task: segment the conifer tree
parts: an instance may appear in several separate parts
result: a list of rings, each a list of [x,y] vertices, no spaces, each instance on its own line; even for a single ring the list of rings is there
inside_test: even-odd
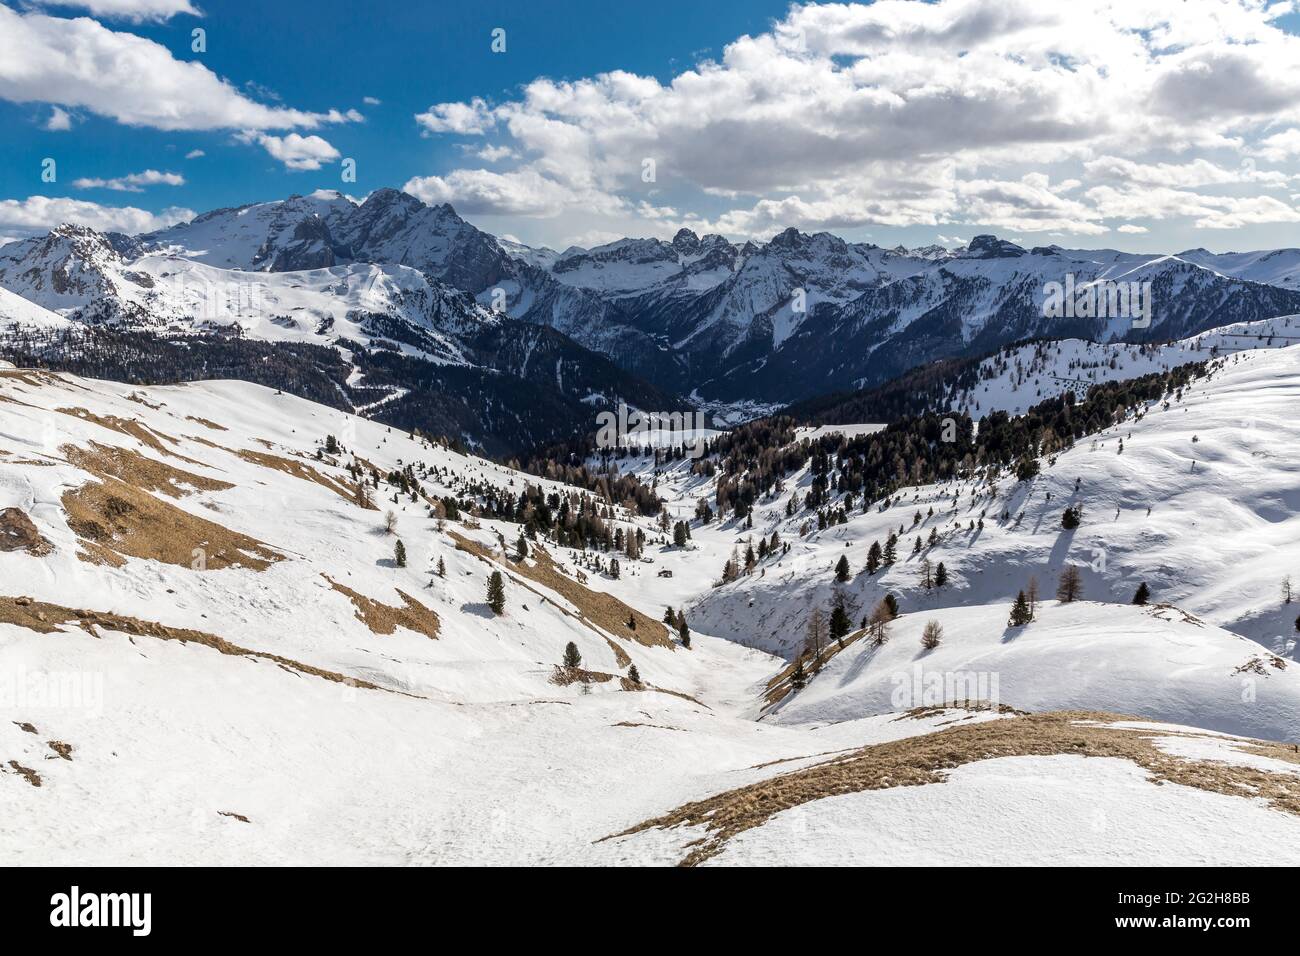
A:
[[[1082,596],[1082,583],[1081,576],[1078,566],[1068,563],[1063,570],[1058,583],[1057,594],[1057,599],[1065,604],[1078,599]]]
[[[835,567],[835,580],[841,583],[848,582],[850,575],[850,567],[846,556],[841,555]]]
[[[571,641],[566,646],[563,658],[563,667],[570,670],[578,668],[581,664],[581,655],[575,643]]]
[[[629,668],[627,676],[632,683],[639,685],[641,682],[639,672],[635,664],[632,664]]]
[[[677,623],[678,631],[683,647],[690,649],[690,632],[686,618],[683,612],[679,609],[677,613]]]
[[[1147,604],[1150,594],[1150,590],[1146,582],[1141,582],[1136,591],[1132,603],[1135,605],[1143,605]]]
[[[880,568],[882,557],[882,551],[878,541],[874,541],[869,549],[866,566],[868,573],[873,575]]]
[[[1011,610],[1009,621],[1009,626],[1018,627],[1025,625],[1031,620],[1029,605],[1023,590],[1020,590]]]
[[[844,646],[843,639],[848,633],[851,627],[851,622],[842,602],[837,602],[831,612],[829,624],[829,636],[834,639],[842,650]]]
[[[943,631],[942,625],[937,620],[932,620],[927,622],[924,628],[921,640],[922,646],[927,650],[932,650],[938,647],[942,641]]]
[[[397,567],[406,567],[407,563],[407,559],[406,550],[402,541],[398,539],[395,545],[395,562]]]
[[[487,591],[487,603],[495,615],[503,614],[505,605],[504,582],[500,572],[494,570],[489,577]]]
[[[802,657],[796,662],[796,666],[790,678],[791,687],[796,691],[800,691],[806,686],[807,678],[803,665]]]
[[[944,562],[939,561],[935,570],[934,579],[935,587],[940,588],[944,587],[948,581],[948,573]]]

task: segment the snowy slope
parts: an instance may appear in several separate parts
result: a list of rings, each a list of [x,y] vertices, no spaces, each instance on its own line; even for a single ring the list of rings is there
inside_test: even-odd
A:
[[[271,390],[233,381],[145,388],[12,369],[0,372],[0,683],[9,719],[0,723],[0,843],[6,860],[49,863],[674,863],[692,827],[602,840],[689,802],[813,769],[827,752],[925,745],[931,735],[1031,718],[957,711],[867,716],[845,703],[843,723],[796,719],[798,699],[762,720],[765,688],[784,662],[721,637],[702,608],[691,609],[692,648],[681,647],[658,623],[664,604],[687,604],[705,590],[727,530],[699,531],[690,550],[662,542],[652,521],[614,508],[614,523],[647,532],[645,562],[629,560],[618,580],[591,568],[589,557],[546,542],[521,564],[510,555],[519,526],[482,518],[439,519],[435,499],[533,484],[559,495],[575,491]],[[1138,750],[1131,760],[1088,760],[1068,773],[1082,793],[1118,788],[1133,824],[1196,818],[1202,853],[1217,861],[1235,859],[1226,842],[1244,826],[1284,833],[1295,821],[1263,801],[1154,783]],[[1218,660],[1170,662],[1126,636],[1111,643],[1115,664],[1149,676],[1161,694],[1212,715],[1226,700],[1206,676]],[[1252,752],[1253,744],[1160,727],[1184,752],[1173,763],[1191,767],[1215,746],[1225,759],[1263,762],[1279,788],[1284,761]],[[848,856],[871,854],[882,839],[925,851],[926,838],[900,826],[861,832],[828,803]],[[779,816],[711,859],[713,863],[762,858],[789,820]],[[382,475],[410,466],[416,501],[381,478],[369,509],[356,500],[352,464]],[[1000,802],[1050,784],[1047,769],[1022,762]],[[565,645],[578,647],[586,676],[572,684],[551,681]],[[1122,827],[1092,848],[1096,858],[1133,861]],[[505,576],[506,612],[498,617],[485,605],[486,577],[495,569]],[[1125,702],[1124,690],[1105,686],[1070,699],[1085,708]],[[1092,666],[1063,632],[1051,666]],[[1003,773],[973,752],[962,777]],[[775,587],[755,595],[771,614],[789,598]],[[1094,641],[1087,608],[1071,626]],[[1209,628],[1208,647],[1242,640]],[[970,623],[972,649],[986,640],[977,615]],[[1169,860],[1188,861],[1190,842],[1169,849]],[[393,560],[398,538],[407,551],[405,568]],[[1023,830],[1028,841],[1046,824],[1037,818]],[[1101,606],[1100,616],[1146,613]],[[633,663],[643,684],[623,682]],[[968,643],[953,624],[952,647]],[[330,434],[342,451],[323,451]]]

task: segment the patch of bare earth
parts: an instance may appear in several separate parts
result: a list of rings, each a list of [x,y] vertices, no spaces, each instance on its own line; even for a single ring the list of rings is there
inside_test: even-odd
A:
[[[130,449],[104,445],[92,441],[88,450],[72,445],[63,445],[60,449],[69,463],[96,476],[114,478],[146,491],[160,492],[174,498],[198,491],[222,491],[235,487],[232,483],[202,476],[180,469],[148,457]]]
[[[345,483],[321,472],[304,462],[267,453],[244,449],[234,453],[245,461],[288,474],[297,478],[315,483],[332,491],[348,501],[356,503],[356,490]]]
[[[866,635],[866,629],[862,629],[845,636],[842,641],[831,641],[814,657],[806,652],[791,662],[768,681],[765,699],[769,706],[781,702],[793,689],[790,680],[795,672],[799,662],[803,660],[806,678],[810,678],[816,674],[833,658]]]
[[[186,419],[202,425],[212,430],[221,431],[228,431],[228,429],[224,426],[201,417],[187,415]]]
[[[327,575],[323,575],[332,588],[348,597],[354,605],[356,615],[374,634],[391,635],[399,625],[433,639],[437,639],[440,623],[436,613],[399,589],[394,589],[405,605],[401,607],[386,605],[333,580]]]
[[[196,465],[200,463],[171,450],[163,441],[176,445],[180,444],[178,439],[152,429],[135,419],[125,419],[111,415],[98,415],[83,408],[57,408],[57,412],[86,421],[89,421],[108,429],[135,438],[159,453]]]
[[[82,539],[91,545],[84,560],[95,562],[112,561],[106,554],[155,560],[177,566],[205,570],[240,567],[260,572],[284,557],[259,540],[189,513],[119,479],[105,476],[102,481],[90,483],[64,493],[62,500],[69,527]]]
[[[478,556],[488,562],[498,564],[561,595],[577,610],[580,618],[609,634],[650,647],[676,648],[676,644],[664,623],[640,612],[610,594],[590,589],[563,573],[545,550],[537,546],[532,547],[530,560],[504,562],[499,560],[489,548],[452,530],[448,530],[458,549]],[[628,626],[629,619],[636,619],[636,629]]]
[[[687,845],[691,848],[679,865],[694,866],[720,853],[734,836],[762,825],[777,813],[827,797],[899,787],[941,784],[953,768],[998,757],[1069,755],[1126,759],[1145,769],[1154,784],[1172,783],[1227,795],[1265,799],[1275,809],[1300,815],[1300,774],[1269,772],[1219,761],[1187,759],[1162,752],[1152,741],[1167,734],[1157,729],[1138,729],[1109,726],[1115,721],[1133,719],[1095,712],[1048,712],[955,726],[929,734],[875,745],[691,803],[604,839],[626,836],[653,828],[700,827],[705,834]],[[1253,741],[1250,745],[1270,749],[1284,745]]]
[[[10,507],[0,511],[0,552],[24,551],[33,556],[40,557],[47,555],[53,550],[52,544],[42,536],[28,515],[17,507]]]
[[[42,780],[39,774],[35,771],[20,764],[15,760],[10,760],[9,765],[14,771],[22,776],[34,787],[42,787]]]
[[[64,632],[63,625],[72,623],[97,638],[100,629],[133,635],[203,645],[226,655],[268,660],[292,671],[359,688],[378,690],[388,690],[372,683],[320,668],[278,655],[245,648],[206,632],[170,626],[125,615],[71,608],[25,597],[0,596],[0,623],[16,625],[44,634]]]

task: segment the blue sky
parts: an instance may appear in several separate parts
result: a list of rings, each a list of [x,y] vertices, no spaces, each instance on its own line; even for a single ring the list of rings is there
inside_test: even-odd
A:
[[[535,244],[591,244],[621,235],[670,235],[679,227],[761,238],[789,225],[888,244],[955,243],[983,231],[1035,243],[1173,251],[1201,245],[1217,250],[1293,245],[1300,220],[1300,56],[1293,3],[1199,0],[1133,9],[1099,0],[1047,5],[1023,0],[948,0],[797,7],[765,0],[506,3],[289,2],[254,4],[214,0],[8,0],[0,10],[0,237],[39,232],[65,217],[131,232],[211,208],[336,187],[358,199],[379,185],[406,188],[427,201],[449,201],[479,226]],[[191,52],[193,29],[206,31],[206,51]],[[342,162],[355,159],[356,183],[341,181]],[[505,29],[505,53],[492,52],[492,30]],[[58,164],[55,182],[41,180],[46,158]]]

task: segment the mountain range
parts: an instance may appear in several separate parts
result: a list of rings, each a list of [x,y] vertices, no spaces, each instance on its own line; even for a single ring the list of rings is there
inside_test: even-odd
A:
[[[1300,249],[1214,254],[1200,248],[1168,256],[1022,245],[992,236],[977,236],[964,247],[888,248],[788,228],[765,242],[738,242],[681,229],[672,239],[624,239],[593,248],[536,249],[490,235],[461,218],[449,204],[430,205],[395,189],[378,189],[360,203],[333,191],[211,211],[157,232],[129,236],[70,225],[0,247],[0,288],[21,298],[0,301],[0,316],[46,337],[76,335],[86,328],[170,337],[238,336],[267,344],[327,345],[342,354],[350,372],[334,380],[339,404],[405,427],[438,428],[494,454],[518,451],[589,427],[593,407],[620,400],[659,410],[702,406],[725,422],[831,393],[873,388],[936,359],[981,357],[1023,339],[1072,337],[1101,342],[1173,341],[1210,328],[1300,312]],[[1127,315],[1049,316],[1044,304],[1053,282],[1081,287],[1110,282],[1145,284],[1152,307],[1146,323]],[[432,406],[461,405],[455,415],[431,415]]]

